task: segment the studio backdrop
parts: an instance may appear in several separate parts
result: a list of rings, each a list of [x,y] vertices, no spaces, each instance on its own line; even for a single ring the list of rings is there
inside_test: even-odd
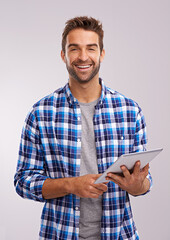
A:
[[[94,0],[79,1],[75,0],[66,0],[62,1],[56,0],[32,0],[28,1],[20,0],[0,1],[0,30],[1,34],[0,41],[0,124],[1,128],[0,149],[1,156],[0,163],[0,240],[23,240],[38,239],[41,213],[44,204],[20,198],[15,192],[13,181],[16,168],[21,132],[26,115],[34,103],[67,83],[68,75],[65,66],[60,57],[62,32],[66,21],[70,18],[82,15],[92,16],[102,21],[104,30],[104,46],[106,53],[105,58],[101,65],[100,77],[102,77],[106,85],[136,101],[142,109],[146,119],[148,134],[148,150],[163,147],[163,151],[150,165],[154,185],[152,190],[147,196],[131,197],[133,213],[141,240],[166,240],[170,239],[169,234],[170,198],[170,153],[169,149],[170,121],[170,43],[170,0],[144,0],[108,0],[104,1]]]

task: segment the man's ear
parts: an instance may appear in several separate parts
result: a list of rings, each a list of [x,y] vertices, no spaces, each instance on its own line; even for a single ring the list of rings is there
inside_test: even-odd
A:
[[[102,62],[104,58],[105,54],[105,50],[103,49],[100,55],[100,62]]]
[[[62,49],[61,52],[61,57],[64,63],[66,63],[65,55]]]

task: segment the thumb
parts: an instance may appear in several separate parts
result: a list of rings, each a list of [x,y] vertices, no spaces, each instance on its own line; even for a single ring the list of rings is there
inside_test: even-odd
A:
[[[93,177],[93,179],[97,180],[102,174],[94,174]]]

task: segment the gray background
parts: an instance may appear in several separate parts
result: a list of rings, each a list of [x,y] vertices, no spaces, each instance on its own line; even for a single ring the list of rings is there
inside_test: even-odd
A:
[[[13,185],[13,178],[15,171],[21,131],[25,117],[32,105],[41,98],[67,83],[68,75],[60,56],[60,50],[61,36],[65,21],[70,18],[79,15],[86,15],[98,18],[103,22],[105,33],[104,41],[106,53],[105,59],[101,67],[101,74],[106,84],[112,88],[137,101],[142,108],[146,118],[149,138],[148,150],[163,146],[164,150],[151,164],[151,170],[154,181],[154,187],[149,195],[131,199],[134,217],[142,240],[150,240],[169,239],[170,194],[169,185],[169,171],[170,167],[169,154],[170,116],[169,109],[170,103],[169,99],[170,61],[170,0],[159,0],[116,0],[95,1],[90,0],[82,1],[75,0],[69,1],[22,0],[0,1],[0,69],[0,108],[1,112],[0,119],[1,132],[0,149],[1,154],[0,181],[0,240],[7,240],[15,239],[20,240],[38,239],[41,211],[43,204],[21,199],[15,192]]]

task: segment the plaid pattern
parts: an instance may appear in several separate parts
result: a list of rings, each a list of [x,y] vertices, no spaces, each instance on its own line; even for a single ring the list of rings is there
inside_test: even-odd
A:
[[[81,113],[78,101],[72,96],[68,83],[64,88],[59,89],[50,95],[44,98],[34,105],[27,117],[23,128],[20,147],[18,164],[14,182],[16,187],[16,191],[21,197],[31,199],[45,203],[42,213],[40,235],[40,239],[79,240],[80,198],[72,194],[55,199],[47,200],[43,199],[42,194],[42,187],[46,178],[57,178],[74,177],[80,175],[81,143]],[[106,87],[101,79],[102,93],[98,103],[95,107],[94,122],[95,139],[96,143],[98,166],[99,173],[103,173],[120,155],[131,152],[144,151],[147,142],[145,121],[141,110],[137,103]],[[109,182],[107,192],[103,194],[103,200],[102,205],[103,213],[101,219],[101,239],[106,240],[139,239],[138,234],[133,219],[128,193],[119,188],[115,183]],[[149,172],[148,178],[152,186],[152,179]]]

